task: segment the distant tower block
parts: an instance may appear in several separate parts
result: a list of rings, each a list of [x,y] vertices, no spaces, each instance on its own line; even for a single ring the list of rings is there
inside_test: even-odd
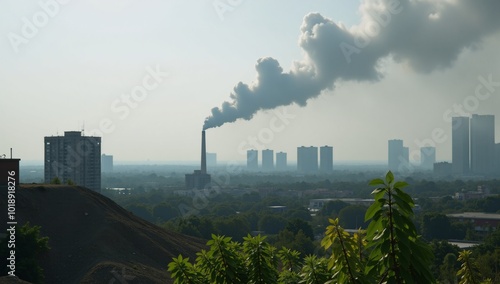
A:
[[[394,139],[388,141],[388,166],[390,171],[395,172],[401,172],[406,171],[410,169],[409,158],[409,148],[403,146],[403,140]]]
[[[470,121],[469,117],[452,117],[452,172],[457,175],[461,175],[469,173],[470,169]]]
[[[273,171],[274,169],[274,151],[269,149],[267,149],[262,151],[262,170],[265,171]]]
[[[471,172],[475,174],[486,175],[494,172],[495,163],[494,159],[495,153],[495,123],[494,115],[481,115],[473,114],[470,123],[470,166]]]
[[[205,131],[202,131],[201,159],[201,165],[200,170],[196,170],[191,174],[185,174],[185,184],[187,189],[200,189],[209,188],[211,185],[211,176],[207,174],[206,153],[206,148]]]
[[[318,172],[318,148],[313,146],[307,147],[302,146],[297,148],[297,170],[301,172],[308,173],[314,173]]]
[[[421,165],[420,165],[423,170],[433,170],[434,165],[436,162],[436,148],[434,147],[422,147],[421,150],[421,156],[420,154],[421,160]]]
[[[283,152],[280,152],[276,153],[276,170],[281,171],[286,171],[287,169],[287,153]]]
[[[113,155],[110,155],[102,154],[101,159],[101,171],[104,172],[113,172]]]
[[[71,181],[80,186],[86,187],[95,191],[100,191],[101,187],[101,137],[91,136],[83,136],[81,131],[65,131],[63,136],[52,136],[44,138],[45,154],[44,171],[45,183],[49,183],[56,177],[60,179],[63,184]]]
[[[247,153],[247,169],[253,171],[257,171],[258,169],[258,150],[248,150]]]
[[[324,147],[320,147],[320,171],[324,173],[331,173],[333,170],[333,147],[329,146],[322,146]]]

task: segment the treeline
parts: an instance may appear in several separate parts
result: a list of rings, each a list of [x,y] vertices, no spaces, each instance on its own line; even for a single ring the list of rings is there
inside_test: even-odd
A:
[[[310,255],[323,256],[327,253],[321,247],[320,241],[324,236],[324,231],[329,219],[339,219],[339,225],[348,229],[367,228],[368,224],[364,219],[367,207],[349,204],[339,200],[329,202],[320,210],[311,215],[307,208],[310,197],[272,196],[263,197],[257,191],[237,196],[221,192],[214,194],[201,201],[193,197],[177,196],[162,190],[151,190],[138,194],[113,194],[112,198],[132,213],[167,229],[209,240],[213,234],[231,237],[233,241],[243,242],[249,234],[265,234],[269,244],[277,248],[284,247],[298,251],[301,256]],[[416,230],[430,246],[435,257],[430,270],[436,279],[452,279],[460,267],[458,247],[448,244],[446,240],[451,239],[483,240],[487,246],[479,246],[473,249],[471,257],[479,264],[476,270],[488,278],[500,280],[496,271],[500,271],[500,252],[497,252],[500,244],[497,240],[500,230],[485,237],[477,234],[471,224],[455,222],[447,217],[447,213],[470,211],[496,213],[500,208],[500,199],[498,195],[481,199],[460,201],[441,194],[445,188],[454,193],[460,189],[475,190],[478,185],[489,188],[491,192],[496,192],[497,184],[492,181],[486,182],[452,182],[434,183],[439,188],[435,193],[436,198],[420,197],[416,202],[419,206],[415,208],[415,215],[411,218]],[[362,186],[357,183],[341,182],[343,190]],[[371,193],[373,189],[364,183],[362,191]],[[405,191],[414,191],[420,188],[410,184]],[[419,181],[417,185],[429,184],[429,181]],[[269,208],[277,205],[287,207],[282,211],[277,207]],[[321,185],[327,185],[327,181],[322,181]],[[191,211],[184,208],[197,209]]]
[[[485,243],[471,251],[459,251],[456,246],[452,246],[445,241],[434,241],[430,244],[420,236],[414,222],[414,200],[401,189],[408,185],[404,182],[396,182],[390,171],[384,180],[378,179],[372,181],[371,185],[379,186],[372,193],[375,199],[373,203],[365,212],[363,220],[369,222],[367,229],[354,234],[347,233],[340,225],[338,219],[331,219],[321,242],[321,247],[325,254],[323,256],[311,255],[304,256],[286,246],[273,246],[260,236],[253,237],[249,235],[241,241],[234,241],[231,237],[211,235],[211,240],[207,242],[209,249],[198,252],[196,260],[191,261],[181,256],[174,259],[168,266],[175,283],[409,283],[498,283],[500,276],[497,271],[498,263],[497,251],[500,244],[500,229],[486,237]],[[327,204],[324,209],[334,212],[344,204]]]

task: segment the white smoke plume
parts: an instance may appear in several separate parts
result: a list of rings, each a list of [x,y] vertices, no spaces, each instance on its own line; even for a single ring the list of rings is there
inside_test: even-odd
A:
[[[300,46],[305,52],[305,58],[295,63],[290,72],[284,72],[278,61],[269,57],[259,59],[256,64],[257,78],[250,84],[239,82],[230,94],[230,100],[223,102],[221,107],[216,107],[211,110],[211,115],[205,119],[204,129],[216,127],[241,118],[250,120],[257,111],[293,104],[305,106],[308,100],[318,96],[324,89],[333,89],[336,80],[375,81],[380,80],[382,76],[377,66],[380,60],[390,56],[397,62],[405,63],[416,72],[424,73],[451,67],[463,49],[479,47],[482,38],[500,30],[500,0],[366,0],[360,5],[361,20],[358,25],[348,28],[316,13],[311,13],[305,16],[301,27]]]

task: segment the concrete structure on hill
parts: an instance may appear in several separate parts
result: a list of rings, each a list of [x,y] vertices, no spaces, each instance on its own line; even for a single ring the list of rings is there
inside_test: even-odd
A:
[[[252,150],[247,150],[247,169],[253,171],[257,171],[258,169],[258,150],[256,150],[250,149]]]
[[[113,155],[110,155],[102,154],[101,159],[101,171],[104,172],[113,172]]]
[[[283,152],[280,152],[276,153],[276,170],[281,171],[286,171],[287,169],[287,153]]]
[[[63,136],[48,136],[44,138],[44,175],[45,183],[50,183],[53,179],[58,178],[63,183],[67,183],[72,182],[77,185],[89,188],[95,191],[100,191],[101,187],[101,137],[89,136],[83,136],[81,131],[66,131]]]
[[[19,165],[20,159],[16,159],[12,158],[12,148],[11,150],[10,158],[6,158],[6,155],[0,156],[0,190],[7,189],[8,187],[15,186],[16,190],[19,185],[20,181],[20,176]]]
[[[274,151],[269,149],[266,149],[262,151],[262,170],[265,171],[273,171],[274,169]]]
[[[297,148],[297,169],[299,172],[308,173],[314,173],[318,172],[318,148],[313,146],[307,147],[302,146]]]
[[[200,170],[196,170],[191,174],[185,174],[185,185],[187,190],[196,189],[202,189],[211,187],[211,176],[207,173],[206,152],[206,145],[205,132],[203,129],[202,133],[201,154],[201,165]]]
[[[331,173],[333,170],[333,147],[324,145],[326,146],[324,146],[320,147],[320,161],[319,170],[324,173]]]

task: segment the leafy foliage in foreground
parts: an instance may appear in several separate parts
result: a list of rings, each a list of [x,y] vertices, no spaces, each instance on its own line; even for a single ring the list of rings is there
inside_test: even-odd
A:
[[[301,260],[299,252],[284,247],[279,251],[265,241],[265,237],[259,236],[253,237],[247,236],[242,243],[234,242],[228,237],[212,235],[212,239],[207,244],[210,249],[199,252],[195,264],[190,264],[189,259],[180,256],[169,263],[168,268],[175,283],[346,283],[437,283],[430,270],[433,259],[433,255],[429,245],[421,240],[412,221],[414,203],[411,197],[401,189],[408,185],[404,182],[395,181],[393,174],[388,172],[384,180],[380,179],[371,180],[370,185],[378,187],[372,192],[376,201],[366,210],[365,219],[369,224],[366,232],[360,231],[352,235],[344,230],[339,224],[338,219],[330,219],[321,246],[327,251],[327,257],[318,257],[314,255],[308,255]],[[465,280],[460,283],[477,283],[470,280],[480,277],[474,274],[472,269],[468,267],[458,273]],[[467,263],[466,255],[458,259]]]

